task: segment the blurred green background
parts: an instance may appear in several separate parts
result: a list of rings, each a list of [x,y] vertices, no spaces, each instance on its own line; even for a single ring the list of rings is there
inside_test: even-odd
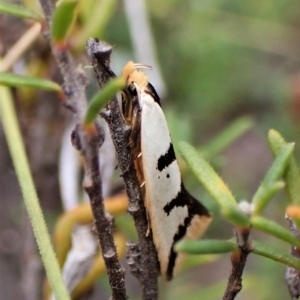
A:
[[[187,140],[196,146],[202,147],[233,121],[242,116],[250,116],[254,122],[253,128],[239,138],[219,156],[209,160],[212,164],[216,163],[217,170],[237,198],[250,200],[253,193],[258,187],[272,161],[272,157],[266,139],[268,130],[273,128],[279,131],[287,140],[296,142],[295,152],[298,157],[300,93],[299,59],[300,33],[299,27],[300,5],[299,1],[260,1],[252,0],[244,2],[232,0],[218,1],[162,1],[150,0],[146,4],[153,34],[157,58],[167,89],[162,104],[168,118],[172,137],[176,140]],[[174,279],[172,283],[163,286],[165,290],[161,299],[221,299],[230,270],[229,256],[225,255],[217,258],[215,262],[206,264]],[[285,299],[289,298],[284,279],[285,266],[250,254],[244,276],[243,289],[236,299]],[[128,31],[128,21],[122,7],[118,7],[107,27],[105,38],[120,51],[135,53]],[[215,219],[206,237],[230,238],[233,234],[230,226],[223,221],[212,201],[202,189],[190,181],[186,182],[192,192],[214,211]],[[265,215],[285,226],[284,211],[287,201],[285,194],[281,192],[268,206]],[[254,237],[266,241],[275,246],[289,251],[288,246],[276,240],[254,231]]]

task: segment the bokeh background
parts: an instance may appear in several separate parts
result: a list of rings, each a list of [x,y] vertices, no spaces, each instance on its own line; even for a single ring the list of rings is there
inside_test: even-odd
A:
[[[144,63],[153,67],[153,71],[146,71],[161,97],[175,146],[179,140],[188,141],[201,150],[234,122],[238,120],[236,127],[248,124],[249,129],[209,159],[238,200],[250,200],[265,175],[273,160],[267,141],[267,133],[272,128],[280,132],[287,140],[296,142],[295,155],[300,160],[298,143],[300,130],[300,2],[296,0],[251,0],[247,1],[225,0],[147,0],[85,0],[79,4],[77,19],[69,36],[70,48],[77,62],[85,66],[89,65],[84,48],[84,41],[89,37],[97,37],[113,45],[112,68],[118,75],[128,60]],[[58,173],[65,161],[59,161],[61,147],[65,142],[64,134],[71,121],[71,114],[61,106],[56,96],[52,93],[23,89],[12,89],[22,131],[37,189],[50,232],[63,209]],[[9,155],[2,127],[0,127],[0,299],[26,299],[27,291],[31,285],[36,285],[36,295],[29,299],[41,299],[40,283],[31,280],[30,271],[43,277],[43,270],[39,262],[32,234],[13,167]],[[161,299],[214,300],[222,297],[230,270],[229,255],[196,258],[200,266],[189,267],[170,283],[160,282]],[[236,299],[279,300],[289,298],[284,279],[285,265],[250,254],[244,274],[243,289]],[[13,72],[46,78],[62,82],[46,41],[40,36],[23,56],[13,65]],[[219,215],[217,206],[187,170],[184,174],[186,185],[193,195],[205,203],[214,212],[214,220],[205,237],[227,239],[232,237],[232,227]],[[30,26],[31,22],[0,14],[0,54],[2,58]],[[284,211],[288,200],[284,193],[279,193],[271,202],[263,214],[285,226]],[[90,299],[105,299],[110,294],[105,276],[99,280]],[[253,230],[253,236],[288,252],[288,245]],[[130,299],[141,299],[137,281],[128,274],[127,283]],[[97,89],[91,68],[85,68],[89,81],[87,92],[90,97]],[[113,189],[120,184],[118,170],[114,170],[111,185]],[[38,6],[34,0],[23,0],[21,4],[39,11]],[[124,216],[118,221],[124,227],[131,222],[130,217]]]

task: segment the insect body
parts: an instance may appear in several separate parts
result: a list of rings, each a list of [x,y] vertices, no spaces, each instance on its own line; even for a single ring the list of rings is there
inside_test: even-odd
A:
[[[122,74],[126,79],[126,86],[122,101],[122,107],[124,118],[132,127],[132,141],[138,178],[143,189],[146,209],[148,214],[149,222],[159,259],[161,272],[164,278],[170,280],[178,269],[183,255],[174,251],[174,244],[182,239],[195,239],[201,236],[210,222],[211,217],[208,211],[203,205],[187,192],[182,182],[180,173],[165,117],[160,105],[160,99],[144,73],[136,69],[139,65],[129,62],[124,68]]]

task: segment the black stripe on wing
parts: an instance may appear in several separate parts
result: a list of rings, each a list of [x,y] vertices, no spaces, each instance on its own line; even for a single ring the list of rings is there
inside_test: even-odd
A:
[[[173,277],[174,269],[176,262],[176,258],[177,260],[178,253],[174,251],[174,246],[176,242],[180,240],[185,236],[187,229],[190,224],[192,218],[189,216],[187,217],[186,217],[184,221],[184,225],[180,225],[176,234],[174,235],[173,240],[172,246],[170,251],[167,269],[166,274],[166,278],[167,280],[171,280]]]
[[[206,216],[210,216],[210,215],[207,209],[197,200],[191,195],[189,193],[185,188],[182,182],[181,184],[181,188],[176,197],[169,202],[164,206],[164,211],[169,215],[172,210],[176,207],[182,207],[187,206],[188,208],[188,213],[194,215]]]
[[[156,102],[160,105],[158,106],[161,106],[160,99],[160,98],[157,93],[155,89],[151,83],[149,82],[148,81],[147,89],[145,89],[145,92],[151,96],[154,100]]]
[[[181,182],[181,189],[173,200],[165,205],[164,210],[168,216],[174,208],[187,206],[188,210],[188,216],[184,219],[184,224],[179,225],[177,232],[173,238],[173,243],[170,251],[168,264],[167,271],[166,275],[168,280],[172,280],[176,259],[178,254],[173,250],[175,243],[182,239],[186,234],[187,230],[190,225],[192,220],[195,215],[204,216],[210,217],[210,214],[206,208],[197,200],[191,195],[190,195]]]
[[[170,143],[169,148],[165,154],[161,155],[159,159],[158,158],[157,168],[160,172],[165,168],[169,166],[172,162],[176,160],[176,158],[174,150],[172,143]]]

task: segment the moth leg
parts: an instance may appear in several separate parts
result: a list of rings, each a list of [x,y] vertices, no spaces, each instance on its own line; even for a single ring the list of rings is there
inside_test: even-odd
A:
[[[144,198],[145,200],[145,202],[144,202],[146,209],[146,213],[147,217],[148,227],[146,233],[147,238],[151,233],[151,221],[149,213],[149,200],[147,196],[147,192]]]
[[[133,116],[131,126],[132,130],[130,136],[131,147],[135,155],[133,156],[137,158],[137,154],[141,152],[141,116],[139,108],[135,107],[133,114]]]

